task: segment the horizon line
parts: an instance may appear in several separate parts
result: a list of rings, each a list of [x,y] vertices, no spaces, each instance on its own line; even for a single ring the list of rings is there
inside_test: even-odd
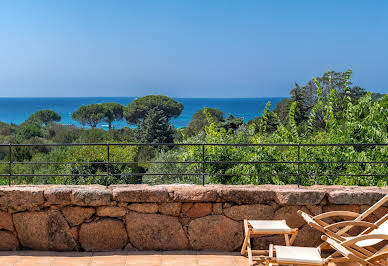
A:
[[[148,94],[150,95],[140,96],[29,96],[25,97],[19,96],[0,96],[0,98],[32,98],[30,99],[39,98],[140,98],[151,95],[162,95],[164,94]],[[289,98],[289,96],[274,96],[254,97],[171,97],[166,95],[163,95],[172,98],[179,99],[250,99],[271,98]]]

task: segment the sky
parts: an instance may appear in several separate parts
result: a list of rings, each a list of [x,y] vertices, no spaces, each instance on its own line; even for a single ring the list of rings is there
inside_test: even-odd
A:
[[[351,67],[355,84],[374,92],[388,93],[388,0],[374,1],[343,0],[339,1],[283,0],[274,1],[190,0],[114,0],[81,0],[46,1],[38,0],[0,0],[0,97],[75,97],[98,96],[142,96],[150,94],[163,94],[172,97],[251,97],[288,96],[296,81],[302,85],[315,76],[321,76],[326,70],[345,71]]]

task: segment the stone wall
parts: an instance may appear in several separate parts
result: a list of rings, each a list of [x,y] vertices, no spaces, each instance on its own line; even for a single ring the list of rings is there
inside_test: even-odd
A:
[[[66,251],[70,250],[91,251],[98,251],[128,249],[141,250],[176,250],[183,249],[232,251],[240,249],[243,239],[242,219],[285,219],[290,227],[299,228],[299,234],[294,245],[307,246],[316,246],[320,241],[320,233],[310,228],[296,213],[300,209],[313,215],[332,210],[346,210],[361,212],[388,193],[388,188],[364,187],[318,186],[298,188],[294,186],[234,186],[210,185],[205,187],[192,185],[168,185],[158,186],[136,185],[116,185],[111,187],[97,186],[24,186],[0,187],[0,250],[28,249]],[[264,248],[271,242],[284,244],[282,236],[266,236],[254,241],[255,247]],[[370,216],[368,221],[375,221],[388,212],[386,205]]]

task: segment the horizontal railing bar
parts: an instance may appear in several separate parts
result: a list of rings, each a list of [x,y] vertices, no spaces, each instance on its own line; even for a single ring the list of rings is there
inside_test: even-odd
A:
[[[134,175],[138,176],[157,175],[180,175],[195,176],[199,176],[204,173],[124,173],[122,174],[109,174],[111,175],[103,174],[12,174],[12,176],[56,176],[105,176],[103,177],[112,176],[118,176],[127,175],[129,176]],[[298,176],[294,173],[275,173],[277,174],[264,173],[256,174],[258,173],[247,174],[243,173],[235,174],[224,174],[210,173],[206,173],[207,176]],[[388,174],[323,174],[319,175],[311,175],[315,177],[336,176],[350,176],[359,177],[368,176],[372,177],[376,176],[381,176],[383,177],[388,176]],[[10,174],[0,174],[0,177],[8,177]],[[306,176],[303,173],[302,176]],[[311,177],[309,174],[307,177]]]
[[[301,162],[293,161],[164,161],[166,162],[160,161],[150,161],[128,162],[111,162],[110,160],[109,164],[162,164],[177,163],[186,164],[202,164],[200,163],[211,164],[213,163],[218,164],[225,164],[229,163],[234,164],[299,164],[297,163],[304,164],[388,164],[388,161],[375,161],[377,162],[369,161],[362,161],[358,162],[350,161],[324,161],[320,162],[308,161],[299,161]],[[95,161],[96,162],[0,162],[0,164],[10,164],[8,163],[15,164],[106,164],[108,161],[103,161],[99,162]]]
[[[38,164],[103,164],[107,162],[12,162],[12,164],[32,164],[32,165],[36,164],[40,165]]]
[[[105,174],[13,174],[11,175],[16,177],[19,176],[108,176]],[[9,174],[0,174],[0,176],[9,176]]]
[[[16,147],[21,146],[31,147],[36,146],[82,146],[107,146],[105,145],[114,146],[204,146],[240,146],[273,146],[277,147],[286,146],[290,146],[294,147],[301,146],[354,146],[388,146],[388,143],[335,143],[331,144],[325,143],[325,144],[291,143],[239,143],[235,144],[223,143],[41,143],[37,144],[0,144],[0,146],[7,146],[11,145]]]

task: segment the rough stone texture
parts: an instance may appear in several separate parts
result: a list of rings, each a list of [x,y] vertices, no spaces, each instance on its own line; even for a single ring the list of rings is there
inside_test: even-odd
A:
[[[266,235],[264,236],[260,236],[254,237],[252,242],[251,242],[254,249],[264,250],[268,250],[270,244],[279,245],[285,246],[285,240],[283,235],[269,235],[271,236]]]
[[[171,203],[164,203],[160,204],[158,209],[161,214],[172,216],[179,216],[180,212],[181,212],[181,208],[182,204],[179,202],[175,202]]]
[[[253,186],[246,185],[242,186],[217,186],[217,190],[218,196],[222,202],[233,202],[239,204],[248,204],[267,203],[272,201],[274,197],[275,193],[273,190],[266,186]]]
[[[374,213],[374,215],[377,216],[375,217],[379,219],[381,218],[388,213],[388,207],[381,207],[377,209]]]
[[[18,211],[31,210],[35,210],[39,208],[44,202],[44,187],[26,186],[27,187],[21,186],[14,186],[16,187],[10,186],[12,187],[2,187],[0,191],[0,209],[5,209],[7,208],[14,212]]]
[[[176,202],[207,202],[216,201],[217,197],[217,191],[210,186],[183,185],[175,185],[171,186],[167,186],[168,191],[172,196],[172,200]]]
[[[98,216],[117,217],[121,217],[125,216],[126,212],[126,209],[122,207],[110,206],[101,206],[103,207],[98,207],[96,213]]]
[[[76,227],[71,227],[70,230],[71,234],[72,234],[74,239],[78,241],[79,237],[78,227],[74,226]]]
[[[196,250],[212,250],[233,251],[240,248],[243,240],[243,233],[241,224],[226,217],[221,215],[212,215],[193,220],[188,227],[188,233],[191,247]]]
[[[282,205],[302,205],[319,204],[327,193],[323,190],[315,189],[299,188],[300,189],[286,186],[284,187],[280,187],[276,188],[275,193],[275,201]]]
[[[72,197],[72,201],[74,205],[89,206],[100,206],[109,205],[111,202],[111,198],[112,196],[110,192],[103,187],[101,185],[101,188],[97,187],[96,187],[77,189],[73,192]]]
[[[67,205],[71,204],[72,200],[72,188],[70,187],[57,186],[48,189],[44,191],[44,197],[45,197],[48,204]]]
[[[173,250],[188,249],[188,241],[180,223],[177,217],[174,217],[157,214],[144,214],[133,212],[129,212],[126,216],[125,221],[129,239],[133,246],[138,249],[159,250]]]
[[[286,206],[279,209],[275,212],[274,220],[286,220],[287,225],[292,228],[298,228],[307,223],[305,221],[296,211],[301,210],[306,213],[310,214],[309,210],[305,207],[299,206]]]
[[[307,207],[313,216],[314,216],[318,215],[322,213],[322,206],[318,205],[308,205]]]
[[[214,203],[213,206],[213,214],[219,215],[223,214],[222,205],[222,203]]]
[[[12,219],[12,215],[6,212],[4,212],[0,211],[0,229],[4,229],[10,231],[14,231],[14,228]]]
[[[259,204],[256,204],[252,205],[236,205],[229,208],[225,208],[223,209],[224,215],[234,220],[238,220],[240,221],[245,219],[264,220],[268,220],[273,219],[274,213],[274,209],[273,207],[269,205]]]
[[[79,225],[92,216],[95,212],[94,208],[86,207],[81,207],[77,206],[75,207],[65,207],[62,211],[62,212],[64,216],[71,226],[74,226]]]
[[[104,218],[95,222],[87,223],[82,224],[79,231],[79,241],[82,247],[87,251],[101,251],[118,250],[124,248],[128,242],[128,239],[123,222],[117,219],[109,218]]]
[[[158,205],[154,203],[133,203],[128,206],[128,209],[134,211],[142,213],[157,213],[158,211]]]
[[[348,188],[338,191],[330,191],[328,194],[328,199],[329,203],[336,204],[356,204],[361,205],[365,204],[371,206],[379,200],[388,193],[388,189],[383,189],[371,188],[373,189],[367,187],[360,191],[358,187],[346,187]],[[384,205],[388,207],[388,204]]]
[[[125,202],[167,202],[169,198],[168,192],[166,188],[159,186],[137,185],[126,185],[124,186],[112,186],[113,199],[116,201]]]
[[[300,232],[296,244],[303,246],[316,246],[320,241],[320,232],[309,227],[296,213],[299,208],[313,215],[324,212],[345,210],[360,213],[364,211],[382,197],[388,194],[388,188],[364,187],[326,186],[298,187],[294,185],[281,186],[265,185],[260,186],[248,185],[235,186],[215,185],[198,186],[194,185],[162,185],[158,186],[140,185],[116,185],[107,187],[98,185],[80,186],[44,185],[40,186],[0,186],[0,244],[2,249],[15,249],[66,250],[76,250],[81,247],[79,234],[81,227],[87,225],[96,232],[90,239],[83,237],[84,245],[90,245],[90,249],[110,250],[119,248],[158,249],[211,249],[228,250],[239,249],[242,241],[237,241],[243,219],[285,219],[291,227],[299,227]],[[266,236],[253,242],[260,247],[265,246],[271,241],[275,243],[284,244],[282,236]],[[388,212],[388,202],[364,220],[374,222]],[[119,241],[109,239],[110,230],[121,231]],[[324,220],[331,223],[354,218],[348,217],[333,217]],[[93,238],[96,242],[99,237],[106,246],[100,247],[93,244]],[[360,227],[354,227],[348,232],[352,235],[359,233]],[[127,243],[127,230],[134,243]],[[122,220],[126,220],[126,228],[122,229],[124,225]],[[238,224],[238,228],[234,231],[233,226]],[[201,233],[194,234],[194,229]],[[216,234],[223,235],[216,239]],[[118,229],[113,227],[119,223]],[[154,214],[144,214],[150,211]]]
[[[5,231],[0,230],[0,251],[16,250],[18,248],[19,244],[18,240],[17,239],[11,232]]]
[[[209,215],[212,211],[212,204],[210,203],[184,203],[182,206],[182,212],[185,216],[193,218],[197,218]]]
[[[321,237],[322,233],[306,224],[300,229],[293,245],[296,246],[315,247],[316,247],[322,242]]]
[[[45,250],[68,251],[76,249],[77,245],[70,231],[68,224],[60,212],[56,211],[51,211],[47,212],[23,212],[14,214],[13,218],[16,231],[21,244],[25,247],[37,250]]]
[[[128,250],[131,251],[136,250],[132,245],[131,243],[128,243],[124,249],[124,250]]]

